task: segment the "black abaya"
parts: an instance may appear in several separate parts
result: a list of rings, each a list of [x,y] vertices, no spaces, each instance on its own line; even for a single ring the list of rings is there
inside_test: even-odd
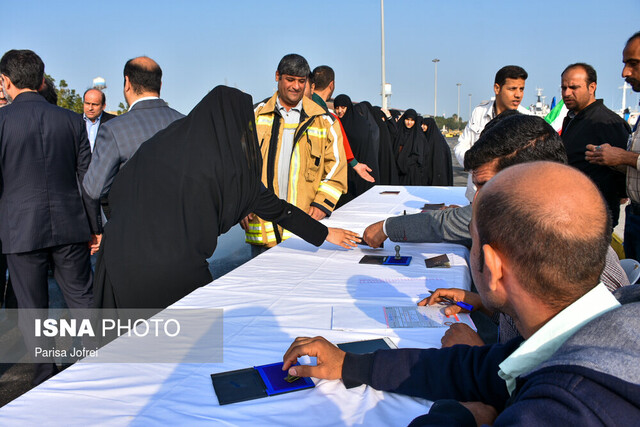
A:
[[[340,119],[350,144],[354,157],[361,163],[368,165],[371,169],[370,175],[375,179],[375,183],[368,182],[362,178],[351,168],[348,169],[348,193],[344,196],[343,205],[345,200],[348,201],[360,195],[379,182],[378,151],[378,141],[373,132],[378,130],[376,126],[368,121],[368,110],[365,108],[356,109],[351,100],[347,95],[341,94],[334,99],[334,107],[343,106],[347,107],[344,116]]]
[[[400,118],[397,124],[398,129],[394,143],[394,148],[399,177],[401,185],[431,185],[425,179],[425,151],[427,147],[426,139],[420,127],[416,112],[412,109],[408,109]],[[408,118],[414,118],[415,124],[409,129],[404,122]]]
[[[453,186],[453,172],[451,151],[445,139],[439,130],[434,118],[422,118],[422,124],[427,125],[427,129],[424,133],[430,153],[430,163],[426,163],[428,171],[430,185],[437,186]]]
[[[110,192],[111,218],[105,228],[94,285],[96,307],[139,308],[164,308],[196,289],[212,280],[206,260],[214,253],[218,236],[227,231],[250,212],[278,223],[316,245],[323,243],[327,229],[300,210],[279,199],[260,183],[261,161],[257,141],[251,96],[234,89],[218,85],[187,116],[175,122],[145,142],[117,175]]]

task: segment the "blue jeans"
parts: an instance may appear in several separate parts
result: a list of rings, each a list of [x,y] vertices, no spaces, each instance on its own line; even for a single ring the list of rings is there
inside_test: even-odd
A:
[[[626,217],[624,233],[624,244],[625,256],[632,259],[639,260],[640,254],[640,212],[637,211],[638,208],[631,205],[627,205],[625,213]]]

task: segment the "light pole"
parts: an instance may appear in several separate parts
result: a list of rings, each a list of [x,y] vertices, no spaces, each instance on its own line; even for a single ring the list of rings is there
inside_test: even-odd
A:
[[[437,63],[441,61],[437,58],[436,58],[431,61],[435,64],[435,71],[434,90],[434,117],[437,117]]]
[[[384,24],[384,0],[381,0],[381,61],[382,91],[381,90],[382,98],[382,108],[387,109],[386,78],[385,73],[385,47]]]
[[[468,109],[469,107],[468,117],[468,121],[470,121],[471,113],[471,100],[472,94],[470,93],[468,94],[469,104]]]
[[[460,89],[462,84],[460,83],[456,83],[458,91],[458,98],[457,113],[458,121],[460,121]]]

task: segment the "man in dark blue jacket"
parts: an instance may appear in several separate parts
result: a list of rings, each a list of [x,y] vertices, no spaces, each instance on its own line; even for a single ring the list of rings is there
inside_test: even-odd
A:
[[[51,260],[54,266],[54,277],[60,286],[69,308],[92,308],[92,274],[90,266],[88,243],[98,231],[99,225],[97,215],[87,215],[97,211],[97,205],[88,198],[83,201],[79,188],[90,162],[91,155],[85,127],[80,115],[51,104],[37,92],[44,80],[44,64],[37,54],[29,50],[9,50],[0,60],[2,89],[12,103],[0,110],[0,237],[6,257],[19,309],[48,308],[47,272]],[[33,383],[39,383],[58,370],[53,363],[40,364]],[[33,333],[25,332],[25,340],[33,339]],[[33,348],[35,344],[27,342],[27,348]],[[26,325],[21,316],[21,329]]]
[[[348,388],[366,383],[377,389],[435,400],[429,413],[414,420],[413,425],[552,425],[562,422],[589,425],[621,425],[640,418],[640,342],[637,331],[640,305],[636,302],[623,305],[599,282],[609,241],[611,222],[601,195],[589,178],[573,168],[555,163],[535,162],[509,167],[497,175],[477,194],[470,228],[473,242],[470,257],[470,268],[484,305],[503,311],[514,318],[522,336],[506,343],[476,347],[461,345],[443,349],[407,349],[380,351],[365,355],[344,353],[323,338],[297,338],[285,355],[283,368],[293,375],[342,380]],[[317,357],[317,366],[291,366],[302,354]],[[625,300],[639,301],[636,288],[623,289]]]

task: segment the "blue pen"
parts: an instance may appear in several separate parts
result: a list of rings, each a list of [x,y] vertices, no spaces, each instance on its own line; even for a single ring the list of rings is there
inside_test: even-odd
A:
[[[459,301],[457,302],[450,298],[442,296],[439,297],[452,305],[456,305],[470,312],[473,311],[474,307],[470,304],[463,302]],[[426,290],[432,294],[435,292],[430,290]]]

